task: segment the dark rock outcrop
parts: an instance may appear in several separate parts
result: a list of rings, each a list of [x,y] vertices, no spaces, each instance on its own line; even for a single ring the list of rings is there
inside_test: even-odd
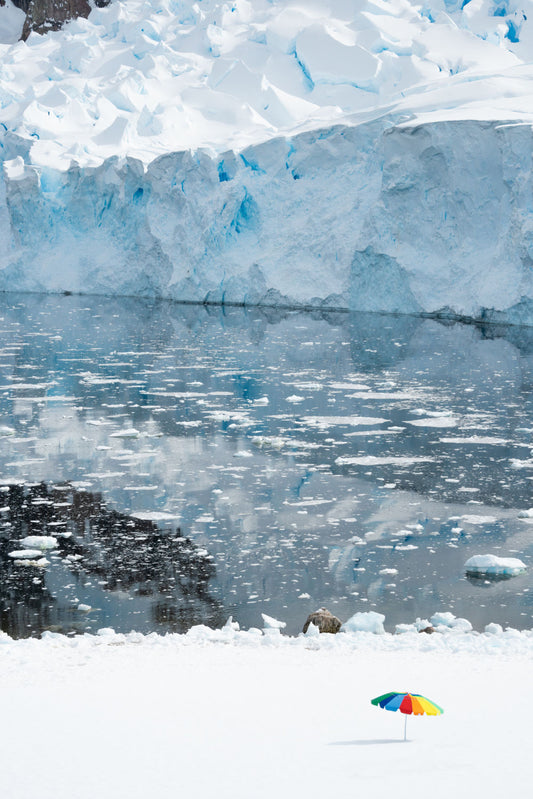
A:
[[[13,0],[14,5],[26,13],[26,18],[23,28],[21,39],[25,41],[32,31],[44,34],[51,30],[57,30],[61,28],[64,22],[80,17],[87,17],[92,9],[88,0]],[[95,5],[101,7],[108,5],[111,0],[96,0]],[[4,5],[6,0],[0,0],[0,5]]]
[[[334,634],[340,631],[341,621],[325,608],[320,608],[320,609],[310,614],[307,619],[303,628],[303,632],[306,633],[311,623],[318,627],[320,633],[330,633]]]

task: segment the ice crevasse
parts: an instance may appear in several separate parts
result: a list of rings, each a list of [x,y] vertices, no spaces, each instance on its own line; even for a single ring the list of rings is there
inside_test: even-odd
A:
[[[404,313],[439,314],[533,325],[532,69],[526,59],[533,46],[525,13],[515,5],[472,1],[462,7],[433,2],[430,9],[405,2],[346,3],[322,0],[301,11],[289,2],[172,4],[114,3],[56,33],[0,45],[0,159],[0,290],[58,291],[164,297],[184,301],[306,306]]]

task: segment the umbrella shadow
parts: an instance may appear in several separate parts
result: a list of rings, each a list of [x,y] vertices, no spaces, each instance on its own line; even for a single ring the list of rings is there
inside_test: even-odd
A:
[[[394,739],[362,739],[347,741],[337,741],[331,742],[327,745],[334,746],[365,746],[370,745],[393,744],[399,744],[410,743],[409,739],[406,741],[402,738],[396,738]]]

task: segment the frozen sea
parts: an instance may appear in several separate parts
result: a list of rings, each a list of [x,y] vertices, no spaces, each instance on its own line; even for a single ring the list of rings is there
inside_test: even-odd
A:
[[[286,633],[297,634],[310,611],[325,605],[343,621],[359,610],[384,613],[386,630],[444,610],[466,618],[480,631],[489,621],[526,630],[533,625],[532,529],[533,429],[533,329],[453,324],[413,317],[200,306],[123,299],[5,294],[0,299],[0,628],[14,637],[37,635],[45,629],[75,634],[110,626],[120,632],[182,632],[199,623],[220,627],[230,615],[244,627],[262,627],[262,613],[287,622]],[[509,579],[467,576],[463,565],[471,556],[488,554],[523,560],[527,571]]]

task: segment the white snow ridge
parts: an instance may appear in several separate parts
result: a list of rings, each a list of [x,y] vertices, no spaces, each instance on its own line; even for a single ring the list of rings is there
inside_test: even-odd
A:
[[[421,5],[403,0],[316,0],[301,5],[287,0],[236,0],[231,4],[214,1],[118,0],[43,37],[33,32],[25,42],[14,41],[20,20],[9,0],[0,10],[0,152],[4,165],[0,179],[0,290],[63,291],[156,296],[189,301],[308,306],[464,316],[533,323],[533,226],[529,198],[533,122],[531,54],[533,2],[477,0],[464,4],[437,0]]]

